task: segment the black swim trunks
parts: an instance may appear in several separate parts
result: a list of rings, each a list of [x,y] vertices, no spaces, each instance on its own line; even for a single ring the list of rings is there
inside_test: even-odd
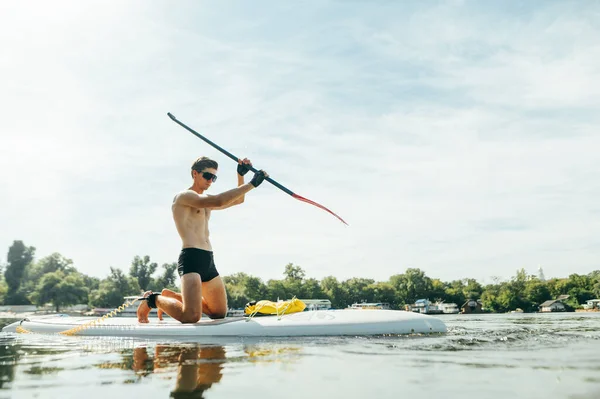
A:
[[[213,252],[195,248],[183,248],[180,253],[178,260],[178,272],[180,276],[189,273],[198,273],[200,276],[203,283],[209,281],[220,275],[219,274],[214,263]]]

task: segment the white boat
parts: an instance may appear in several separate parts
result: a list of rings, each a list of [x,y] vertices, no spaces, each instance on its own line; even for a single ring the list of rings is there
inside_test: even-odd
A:
[[[244,309],[235,309],[229,308],[226,315],[228,317],[242,317],[246,314],[245,313]],[[204,314],[203,315],[202,317],[209,317]]]
[[[368,303],[365,302],[361,303],[355,303],[348,307],[347,309],[357,309],[361,310],[374,309],[388,310],[391,308],[390,307],[389,303]]]
[[[49,316],[25,319],[3,327],[2,332],[58,333],[73,332],[67,335],[140,337],[260,337],[370,335],[393,334],[413,334],[446,333],[447,327],[440,319],[431,316],[396,310],[373,310],[349,311],[341,310],[306,311],[278,316],[234,317],[217,320],[205,318],[194,324],[182,324],[172,319],[163,320],[151,319],[151,323],[139,323],[136,318],[108,318],[94,324],[94,318],[63,316]]]
[[[332,304],[330,300],[326,299],[300,299],[306,306],[305,311],[316,310],[325,310],[332,309]]]
[[[410,305],[406,305],[406,310],[409,311],[422,314],[439,314],[444,313],[440,307],[438,303],[432,303],[427,299],[418,299],[414,304]]]
[[[460,313],[460,309],[456,303],[447,303],[441,302],[437,304],[438,308],[442,310],[442,313],[447,314],[456,314]]]

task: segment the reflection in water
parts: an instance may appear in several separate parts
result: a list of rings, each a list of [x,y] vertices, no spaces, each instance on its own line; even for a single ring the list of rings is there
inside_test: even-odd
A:
[[[171,345],[156,345],[153,354],[149,354],[146,347],[138,347],[133,350],[131,368],[140,376],[145,376],[151,373],[157,373],[170,372],[175,366],[177,375],[175,386],[170,396],[174,398],[202,398],[205,391],[221,380],[223,364],[227,361],[225,347],[218,345],[213,346],[201,345],[177,346]]]
[[[9,390],[16,395],[27,395],[37,388],[67,392],[90,383],[86,378],[90,374],[77,378],[82,371],[91,368],[121,370],[121,373],[104,373],[91,382],[100,386],[116,384],[154,384],[159,379],[168,383],[162,396],[174,398],[204,398],[213,386],[222,382],[226,362],[244,363],[251,368],[258,363],[277,363],[292,364],[301,359],[302,346],[286,343],[256,340],[234,340],[218,344],[170,342],[162,343],[117,339],[98,339],[92,338],[78,339],[44,335],[17,336],[8,334],[0,337],[0,392]],[[230,378],[231,382],[235,383],[236,378]],[[115,362],[114,353],[118,356]]]
[[[151,374],[162,375],[168,380],[175,373],[175,385],[170,393],[170,397],[177,398],[203,398],[204,392],[222,380],[224,363],[228,361],[258,363],[281,362],[288,363],[301,352],[301,347],[278,346],[270,344],[243,345],[243,356],[231,355],[228,359],[225,347],[220,345],[192,344],[179,344],[167,343],[148,347],[144,345],[120,352],[122,357],[121,362],[106,362],[95,365],[100,368],[104,368],[130,370],[134,372],[138,382]],[[128,380],[129,384],[136,380]]]
[[[65,348],[60,348],[46,347],[39,345],[27,347],[20,344],[18,340],[11,336],[3,336],[0,340],[0,389],[5,389],[10,388],[15,379],[17,366],[20,366],[22,374],[40,376],[50,374],[55,374],[63,370],[63,368],[46,365],[44,361],[45,356],[59,355],[69,351]]]
[[[176,386],[175,390],[171,394],[172,397],[202,397],[202,392],[210,388],[212,384],[220,381],[222,377],[222,364],[224,363],[225,355],[224,347],[219,346],[214,347],[206,347],[199,350],[184,350],[180,356],[180,361]],[[176,393],[193,393],[193,395],[179,395]],[[199,359],[205,360],[199,363]]]
[[[10,384],[14,380],[15,374],[15,366],[17,362],[19,355],[18,357],[19,346],[15,345],[14,339],[4,339],[0,341],[0,389],[4,389],[6,384]]]
[[[290,356],[298,355],[301,351],[301,347],[279,347],[256,345],[245,345],[244,350],[248,357],[249,362],[280,362],[282,361],[287,363],[291,361]]]
[[[541,315],[522,317],[500,315],[472,318],[461,315],[446,317],[449,334],[431,337],[342,337],[282,339],[270,338],[207,338],[201,342],[164,341],[102,337],[70,337],[36,334],[0,334],[0,398],[65,397],[100,399],[115,397],[210,398],[223,395],[225,391],[240,393],[247,399],[257,399],[276,395],[280,388],[291,388],[280,396],[319,397],[333,389],[339,397],[375,396],[388,397],[377,393],[394,392],[398,387],[397,375],[402,375],[402,387],[409,397],[422,394],[424,387],[433,391],[427,396],[460,399],[465,395],[465,386],[483,398],[490,399],[543,397],[567,399],[597,399],[600,382],[597,354],[600,342],[600,314],[591,314],[583,318],[574,314]],[[377,386],[361,384],[359,380],[374,369],[380,373]],[[264,380],[265,387],[273,386],[276,390],[248,389],[248,382],[260,384]],[[436,384],[429,384],[431,369],[448,370],[435,375]],[[504,381],[512,375],[518,375],[520,384],[507,385]],[[114,394],[126,390],[128,395]]]

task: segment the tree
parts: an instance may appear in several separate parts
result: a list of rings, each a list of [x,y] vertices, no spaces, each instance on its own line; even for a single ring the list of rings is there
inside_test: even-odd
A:
[[[389,283],[387,282],[376,282],[365,287],[363,291],[368,293],[368,297],[370,302],[378,302],[389,303],[391,307],[398,307],[396,300],[397,297],[395,288]]]
[[[278,280],[267,280],[267,288],[268,296],[272,301],[281,300],[285,300],[290,299],[293,294],[289,292],[286,285],[284,281]]]
[[[348,303],[346,305],[353,303],[367,302],[372,301],[371,293],[373,293],[365,288],[376,282],[372,279],[360,278],[352,278],[347,280],[342,283],[342,288],[346,293],[346,299]]]
[[[313,278],[309,278],[304,280],[301,291],[299,296],[306,299],[321,299],[325,296],[321,288],[319,281]]]
[[[45,257],[30,265],[27,272],[27,279],[32,280],[37,283],[40,279],[40,278],[46,274],[58,271],[62,271],[68,274],[75,271],[72,260],[65,257],[58,253],[54,253]]]
[[[503,285],[499,296],[500,302],[503,306],[503,311],[507,311],[514,310],[518,308],[525,310],[534,310],[535,306],[527,296],[526,291],[527,285],[540,280],[534,275],[527,275],[526,271],[522,267],[510,281],[510,282]]]
[[[136,278],[139,286],[143,291],[146,291],[150,285],[152,281],[152,275],[156,271],[158,264],[150,261],[150,257],[146,255],[142,258],[138,256],[135,256],[130,267],[130,276]]]
[[[568,294],[570,296],[567,302],[574,308],[579,308],[581,304],[586,302],[591,299],[594,299],[595,297],[594,293],[590,290],[583,288],[575,287],[570,290]]]
[[[480,299],[481,294],[483,290],[481,284],[474,279],[468,278],[463,280],[464,287],[463,290],[464,297],[467,299],[471,299],[475,300]]]
[[[288,296],[288,298],[295,296],[298,298],[304,296],[303,284],[304,280],[305,274],[304,270],[299,266],[289,263],[285,266],[284,275],[286,276],[282,283],[284,286],[284,291]]]
[[[447,297],[446,292],[447,284],[438,279],[432,279],[431,282],[432,282],[432,286],[430,294],[430,297],[434,299],[435,300],[442,301],[446,301]],[[455,301],[449,301],[452,302],[457,302]]]
[[[6,283],[3,275],[0,275],[0,304],[4,304],[5,303],[5,299],[8,289],[8,287]]]
[[[600,270],[596,270],[588,274],[589,277],[591,281],[591,290],[596,298],[600,298]]]
[[[327,276],[321,280],[320,285],[322,291],[326,298],[330,300],[333,308],[345,308],[347,305],[347,293],[343,289],[337,279],[333,276]]]
[[[447,286],[445,290],[445,299],[449,302],[458,304],[460,307],[468,299],[465,294],[466,288],[465,284],[464,284],[463,280],[452,280]]]
[[[553,278],[555,279],[548,280],[546,283],[549,290],[552,298],[555,298],[561,295],[566,295],[573,286],[569,279],[559,279]]]
[[[501,286],[499,294],[497,298],[498,311],[502,312],[506,312],[510,310],[513,310],[519,307],[523,308],[524,306],[520,303],[521,301],[516,297],[511,289],[512,287],[507,282]]]
[[[526,285],[524,295],[531,304],[529,311],[536,311],[539,305],[547,300],[551,299],[550,292],[546,284],[538,279],[531,279]]]
[[[267,287],[260,278],[252,276],[247,276],[243,282],[244,290],[244,294],[248,301],[265,299],[267,292]]]
[[[90,276],[80,273],[80,275],[84,281],[84,285],[88,288],[90,292],[98,289],[101,281],[99,278]]]
[[[89,302],[91,306],[109,308],[117,307],[123,304],[125,296],[140,294],[142,293],[137,280],[133,277],[125,275],[121,270],[110,267],[110,274],[107,279],[100,281],[99,288],[91,292],[89,296]]]
[[[305,273],[303,269],[299,266],[294,266],[293,263],[288,263],[285,267],[284,275],[286,276],[286,280],[298,281],[302,281],[305,277]]]
[[[254,300],[258,301],[259,300],[266,299],[267,293],[267,288],[260,278],[248,275],[245,273],[237,273],[230,276],[225,276],[223,279],[225,284],[228,297],[228,303],[230,307],[237,308],[242,308],[247,303]]]
[[[19,291],[28,298],[31,298],[34,293],[37,289],[39,283],[44,275],[58,271],[63,271],[66,275],[77,271],[76,270],[72,260],[65,257],[58,253],[54,253],[41,259],[36,262],[32,262],[26,269],[26,271],[23,277]]]
[[[47,303],[52,303],[58,313],[61,307],[87,302],[88,289],[85,287],[83,278],[77,273],[66,274],[64,271],[58,270],[58,271],[47,273],[41,279],[36,290],[32,295],[32,301],[40,307]]]
[[[7,264],[4,275],[7,286],[7,291],[5,301],[5,303],[17,305],[30,303],[26,296],[18,291],[26,273],[26,269],[33,260],[35,252],[35,247],[26,247],[23,242],[19,240],[15,240],[9,249],[7,257]]]
[[[496,280],[496,284],[490,284],[485,286],[482,294],[480,298],[484,307],[489,310],[493,312],[500,311],[501,306],[502,306],[499,302],[499,298],[501,287],[499,280]]]
[[[395,288],[398,293],[399,299],[402,303],[413,303],[418,299],[429,297],[433,287],[431,279],[426,276],[424,272],[417,268],[408,268],[404,274],[402,274],[391,276],[389,282]]]
[[[172,263],[165,263],[162,265],[163,273],[159,277],[155,279],[153,286],[153,290],[158,291],[162,290],[164,288],[175,290],[177,289],[176,284],[177,276],[176,272],[178,265],[175,261]]]

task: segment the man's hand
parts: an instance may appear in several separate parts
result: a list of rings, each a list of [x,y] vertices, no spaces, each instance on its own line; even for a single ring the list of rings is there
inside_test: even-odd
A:
[[[265,171],[261,170],[256,173],[250,182],[254,187],[258,187],[268,175]]]
[[[238,163],[237,172],[240,176],[244,176],[250,169],[245,165],[252,166],[252,164],[250,160],[246,158],[242,159],[244,160],[238,160]]]

